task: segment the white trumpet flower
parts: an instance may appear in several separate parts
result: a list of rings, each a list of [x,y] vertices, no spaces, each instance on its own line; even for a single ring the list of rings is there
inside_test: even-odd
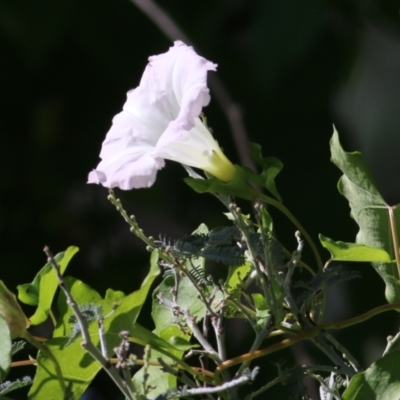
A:
[[[200,56],[190,47],[177,40],[169,51],[163,54],[151,57],[138,87],[128,92],[127,99],[122,111],[114,117],[112,125],[103,143],[100,155],[101,161],[95,170],[89,173],[88,183],[99,183],[108,188],[118,187],[125,190],[134,188],[149,187],[154,183],[158,170],[164,167],[166,159],[178,162],[185,165],[203,170],[225,182],[232,180],[236,172],[234,165],[228,160],[208,130],[199,117],[203,107],[209,104],[210,96],[207,86],[207,72],[216,70],[217,65]]]

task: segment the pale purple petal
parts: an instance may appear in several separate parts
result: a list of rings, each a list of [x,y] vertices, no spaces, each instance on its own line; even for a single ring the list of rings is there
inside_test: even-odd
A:
[[[150,187],[155,181],[156,175],[158,170],[164,167],[165,163],[164,160],[157,158],[153,158],[150,154],[146,153],[134,160],[130,154],[116,158],[113,160],[101,161],[98,166],[97,169],[90,172],[88,178],[88,183],[99,183],[106,187],[111,188],[118,187],[124,190],[129,190],[135,188],[141,188]]]
[[[164,166],[164,159],[169,159],[209,171],[216,171],[212,164],[216,154],[220,154],[221,150],[199,118],[202,108],[210,103],[210,95],[207,86],[207,71],[216,70],[216,65],[196,54],[193,49],[178,40],[166,53],[151,57],[143,75],[140,84],[136,89],[129,91],[122,112],[116,115],[103,143],[100,155],[101,161],[96,169],[89,174],[89,183],[99,183],[109,188],[118,187],[125,190],[150,186],[154,183],[157,171]],[[235,169],[230,162],[222,157],[230,170]]]

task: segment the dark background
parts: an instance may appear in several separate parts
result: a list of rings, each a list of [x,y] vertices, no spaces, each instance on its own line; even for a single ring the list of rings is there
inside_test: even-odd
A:
[[[149,56],[165,52],[172,42],[129,0],[30,0],[0,0],[0,277],[13,292],[18,284],[31,281],[45,260],[42,249],[47,243],[56,253],[76,244],[81,249],[69,268],[69,273],[92,285],[102,294],[109,287],[129,292],[138,287],[146,270],[148,255],[106,198],[107,189],[86,183],[88,171],[96,167],[101,144],[115,114],[120,111],[127,91],[137,85]],[[340,173],[329,160],[329,140],[335,122],[346,150],[363,150],[381,191],[390,205],[400,201],[399,167],[400,127],[400,30],[398,1],[251,0],[165,0],[158,2],[191,40],[199,54],[218,64],[217,75],[241,110],[249,139],[263,145],[264,154],[279,157],[286,166],[276,182],[285,202],[315,239],[320,232],[336,240],[353,241],[358,228],[350,218],[347,202],[337,193],[336,186]],[[135,214],[144,231],[155,236],[163,234],[173,239],[192,231],[203,221],[211,228],[225,223],[222,206],[211,196],[194,194],[182,181],[186,172],[178,165],[169,162],[152,188],[118,193],[129,212]],[[328,320],[352,316],[384,302],[382,282],[371,266],[362,264],[348,267],[361,270],[364,278],[336,288],[329,295]],[[386,336],[399,329],[396,314],[386,314],[337,335],[366,367],[383,352]],[[205,111],[218,140],[232,161],[240,163],[230,127],[215,98]],[[274,361],[287,359],[287,364],[320,361],[312,347],[302,346],[275,356]],[[294,228],[274,212],[277,235],[288,247],[295,247]],[[105,380],[100,392],[93,389],[91,399],[115,398],[106,388],[112,384]],[[260,378],[265,382],[275,377],[274,365],[267,363]],[[234,336],[231,340],[233,356],[240,351]]]

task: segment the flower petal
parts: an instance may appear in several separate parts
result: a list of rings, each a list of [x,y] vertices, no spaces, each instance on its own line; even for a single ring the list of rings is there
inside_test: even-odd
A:
[[[166,53],[151,57],[138,87],[127,94],[127,99],[122,112],[115,116],[111,127],[102,145],[100,156],[102,160],[96,169],[89,174],[89,183],[100,183],[107,187],[119,187],[126,190],[132,188],[147,187],[153,184],[158,170],[164,166],[164,158],[202,169],[221,179],[229,180],[236,169],[226,158],[208,130],[199,119],[202,108],[210,102],[210,95],[207,86],[207,71],[216,69],[216,65],[196,54],[193,49],[178,40]]]
[[[88,178],[88,183],[99,183],[108,188],[118,187],[124,190],[129,190],[135,188],[151,187],[155,181],[156,175],[158,170],[164,167],[165,163],[162,159],[152,157],[149,153],[142,154],[136,160],[129,153],[124,156],[120,156],[113,160],[101,161],[98,166],[97,169],[90,172]]]

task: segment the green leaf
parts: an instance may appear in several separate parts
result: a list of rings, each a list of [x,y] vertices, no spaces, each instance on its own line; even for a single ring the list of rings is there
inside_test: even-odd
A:
[[[46,321],[49,315],[54,296],[58,287],[58,281],[56,273],[50,263],[47,263],[39,272],[35,277],[32,283],[20,285],[17,287],[19,300],[24,303],[29,305],[38,306],[34,315],[30,319],[31,325],[38,325]],[[55,256],[56,261],[60,267],[61,274],[63,274],[73,256],[79,251],[78,247],[71,246],[64,252],[60,253]]]
[[[120,344],[121,340],[119,333],[123,330],[128,330],[131,337],[136,338],[138,342],[145,344],[149,343],[153,346],[162,346],[167,349],[174,349],[172,345],[163,341],[135,322],[137,318],[154,280],[159,275],[158,258],[158,251],[152,252],[150,270],[143,282],[140,289],[124,297],[121,292],[108,290],[105,300],[93,289],[78,280],[71,278],[65,278],[66,284],[70,289],[71,294],[78,304],[95,303],[103,308],[103,316],[107,316],[104,320],[104,327],[106,334],[106,341],[111,354],[112,349]],[[60,315],[57,327],[54,333],[53,339],[48,340],[46,344],[60,363],[62,371],[67,383],[72,382],[72,390],[76,399],[79,399],[101,368],[81,346],[79,337],[66,347],[70,326],[68,320],[72,312],[67,306],[64,294],[60,293],[58,304]],[[41,400],[44,392],[48,398],[57,399],[64,397],[55,375],[54,367],[51,361],[39,353],[37,373],[32,387],[29,393],[29,399]],[[98,324],[94,321],[89,324],[89,332],[95,345],[99,347]]]
[[[372,364],[365,372],[358,373],[352,378],[348,387],[342,396],[343,400],[396,400],[400,398],[400,351],[396,351],[389,353]]]
[[[7,323],[4,318],[0,315],[0,381],[4,381],[5,377],[7,376],[8,372],[11,362],[11,352],[12,344],[10,331]]]
[[[251,295],[253,299],[255,307],[256,307],[256,316],[257,326],[261,327],[265,326],[265,322],[266,323],[270,313],[267,307],[267,304],[265,298],[262,294],[258,293],[256,293]]]
[[[6,286],[3,281],[0,280],[0,316],[5,320],[8,325],[12,339],[19,337],[25,332],[27,327],[29,326],[29,322],[26,317],[20,305],[17,301],[15,294],[10,291]]]
[[[129,339],[131,342],[139,344],[143,346],[150,345],[150,346],[163,354],[169,353],[167,355],[173,359],[177,349],[173,344],[163,339],[163,336],[159,336],[145,328],[136,322],[132,326],[130,330],[130,334]]]
[[[161,367],[155,366],[149,366],[146,372],[143,367],[135,374],[132,380],[133,385],[137,394],[136,398],[156,399],[159,396],[167,393],[168,389],[176,387],[176,378],[172,375],[165,372]],[[158,361],[156,360],[163,355],[156,351],[155,352],[152,348],[151,353],[150,361]],[[146,373],[146,385],[150,388],[147,392],[144,398],[143,383]],[[168,360],[163,357],[164,361],[170,364],[172,360]]]
[[[228,276],[226,283],[226,288],[228,292],[229,293],[230,293],[239,287],[242,281],[246,279],[248,275],[251,271],[251,264],[250,262],[246,262],[246,263],[240,266],[233,267],[233,266],[229,267],[229,271]]]
[[[260,211],[262,227],[266,230],[270,232],[273,232],[273,221],[271,216],[268,212],[266,208],[261,204],[260,205]]]
[[[340,168],[344,175],[340,179],[338,185],[339,192],[348,199],[351,210],[351,215],[355,220],[359,227],[359,231],[356,237],[356,243],[385,250],[390,256],[391,261],[395,259],[395,255],[389,213],[393,211],[393,224],[397,227],[394,232],[400,238],[400,208],[390,207],[384,200],[378,191],[374,183],[370,172],[362,155],[358,152],[348,153],[343,150],[339,141],[338,134],[335,129],[331,142],[331,149],[332,161]],[[386,286],[385,295],[389,303],[400,301],[400,290],[398,269],[395,262],[374,262],[373,265],[384,281]],[[399,247],[397,242],[396,247]]]
[[[174,336],[169,333],[167,335],[170,337],[169,342],[177,349],[184,352],[189,350],[193,348],[199,348],[200,346],[201,345],[191,343],[187,340],[180,336]],[[170,327],[166,329],[174,328],[175,327]]]
[[[252,170],[246,168],[247,177],[252,181],[257,184],[267,189],[277,200],[281,201],[281,197],[279,194],[275,184],[275,177],[279,174],[283,167],[283,163],[278,159],[274,157],[262,157],[262,150],[260,145],[255,143],[250,143],[250,153],[252,160],[262,168],[262,173],[259,175],[255,174]]]
[[[333,261],[341,261],[364,262],[377,262],[390,263],[391,259],[389,255],[386,251],[379,248],[376,248],[354,243],[347,243],[339,241],[336,242],[331,239],[320,234],[319,237],[321,243],[323,247],[327,249],[331,254]]]
[[[255,306],[257,310],[267,310],[267,304],[265,298],[262,294],[258,293],[255,293],[251,295],[253,299],[254,303]]]
[[[189,341],[191,336],[188,332],[184,332],[176,323],[173,317],[171,309],[160,303],[157,296],[159,295],[172,301],[172,293],[175,289],[175,282],[173,276],[167,276],[158,287],[154,290],[153,295],[152,317],[155,324],[155,328],[154,333],[167,342],[174,344],[176,350],[171,352],[172,355],[180,359],[186,350],[188,345],[194,347]],[[187,276],[180,277],[177,294],[177,303],[183,308],[187,309],[194,318],[199,322],[205,315],[206,309],[204,304],[199,300],[197,291]],[[152,366],[148,368],[149,381],[157,383],[155,389],[149,392],[150,398],[155,398],[159,395],[166,392],[166,389],[176,387],[177,381],[175,376],[163,372],[161,368]],[[198,257],[186,262],[186,267],[190,270],[194,267],[203,272],[205,261],[203,257]],[[135,374],[133,380],[134,386],[139,393],[142,393],[141,384],[144,372],[143,368]],[[208,234],[208,228],[202,223],[192,234]],[[156,360],[159,355],[157,352],[152,351],[151,359]],[[173,359],[164,358],[164,362],[171,363]]]

